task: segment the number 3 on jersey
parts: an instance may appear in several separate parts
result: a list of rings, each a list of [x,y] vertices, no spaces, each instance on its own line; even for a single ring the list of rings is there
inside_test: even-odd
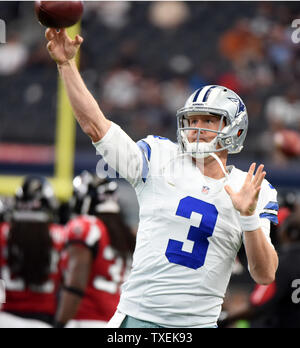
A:
[[[218,212],[215,206],[211,204],[195,198],[188,196],[180,200],[176,215],[187,219],[191,219],[191,214],[194,212],[202,215],[201,223],[198,227],[190,226],[187,239],[194,242],[192,252],[187,252],[182,250],[183,242],[171,239],[169,241],[166,252],[166,256],[169,262],[188,267],[188,268],[197,269],[203,266],[204,264],[209,244],[208,238],[212,236],[216,223],[218,215]]]

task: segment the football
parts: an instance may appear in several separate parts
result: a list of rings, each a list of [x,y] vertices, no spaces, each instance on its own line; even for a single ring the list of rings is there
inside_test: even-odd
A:
[[[46,27],[53,28],[66,28],[71,26],[77,23],[80,19],[82,15],[83,11],[83,1],[35,1],[35,12],[38,19],[41,24]]]

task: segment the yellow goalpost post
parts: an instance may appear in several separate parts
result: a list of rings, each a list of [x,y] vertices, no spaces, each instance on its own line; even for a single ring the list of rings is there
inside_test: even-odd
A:
[[[72,193],[72,183],[74,172],[75,139],[76,137],[76,125],[71,106],[61,80],[58,76],[57,110],[55,144],[55,152],[54,175],[53,177],[47,177],[53,186],[56,196],[61,200],[65,201],[69,199]],[[20,186],[23,180],[23,176],[0,176],[0,195],[9,196],[14,195],[18,186]],[[68,34],[73,38],[80,33],[80,23],[78,23],[67,30]],[[79,65],[79,53],[76,59]]]

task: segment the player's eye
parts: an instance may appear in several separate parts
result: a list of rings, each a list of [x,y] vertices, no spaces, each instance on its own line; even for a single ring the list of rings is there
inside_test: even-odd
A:
[[[190,125],[196,125],[198,122],[198,120],[196,119],[192,120],[190,120]]]

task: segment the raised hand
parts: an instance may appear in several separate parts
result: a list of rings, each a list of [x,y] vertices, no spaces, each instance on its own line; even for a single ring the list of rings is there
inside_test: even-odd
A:
[[[79,48],[83,41],[82,37],[77,34],[74,40],[69,37],[65,29],[61,29],[58,31],[52,28],[48,28],[46,31],[45,36],[48,41],[47,48],[52,59],[58,64],[63,64],[68,61],[74,58]]]
[[[260,165],[257,170],[254,176],[254,172],[256,167],[256,163],[252,163],[247,174],[244,184],[239,192],[234,192],[231,187],[227,185],[224,187],[226,191],[230,197],[235,208],[235,209],[239,211],[242,216],[249,216],[254,214],[257,204],[259,194],[261,187],[262,182],[267,172],[263,171],[264,165]]]

